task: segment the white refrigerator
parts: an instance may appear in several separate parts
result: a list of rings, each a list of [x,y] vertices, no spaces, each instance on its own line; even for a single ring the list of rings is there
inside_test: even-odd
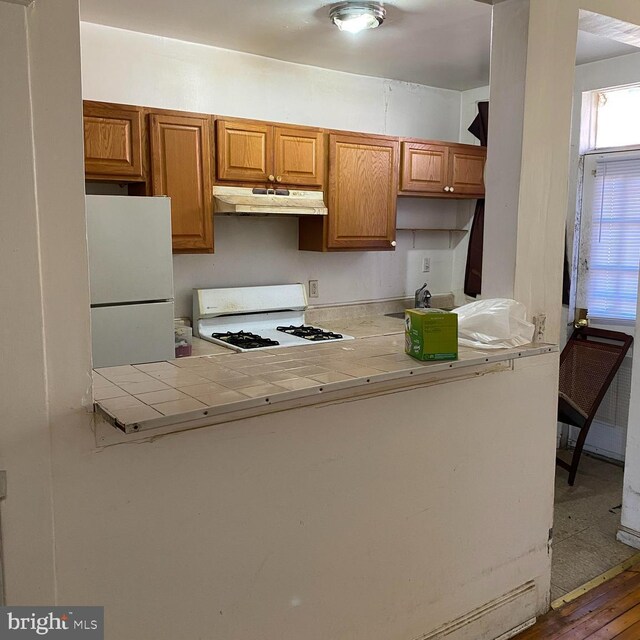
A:
[[[138,197],[86,195],[88,250],[90,281],[93,366],[97,368],[160,361],[174,358],[174,305],[170,199],[166,197]]]

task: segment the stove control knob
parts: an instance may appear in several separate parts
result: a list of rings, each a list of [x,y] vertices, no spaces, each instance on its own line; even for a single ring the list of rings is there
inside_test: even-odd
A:
[[[268,180],[272,182],[276,180],[275,179],[274,175],[269,174],[271,175],[268,176]]]
[[[392,247],[394,247],[398,244],[397,243],[394,239],[393,241],[390,242],[392,243],[390,243]]]

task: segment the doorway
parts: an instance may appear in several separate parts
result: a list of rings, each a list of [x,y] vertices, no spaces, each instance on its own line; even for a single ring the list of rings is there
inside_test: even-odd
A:
[[[640,85],[592,90],[576,95],[576,103],[582,96],[581,110],[578,114],[580,158],[576,166],[577,181],[576,218],[568,223],[568,244],[572,251],[572,296],[567,314],[568,336],[571,332],[576,309],[588,309],[588,320],[591,327],[621,332],[633,336],[635,332],[640,246],[640,127],[632,115],[640,103]],[[588,434],[575,486],[567,486],[567,473],[559,468],[556,477],[553,562],[552,567],[552,602],[635,554],[638,550],[616,541],[622,505],[624,465],[631,392],[632,350],[624,359],[599,408]],[[559,457],[569,459],[580,429],[559,424]],[[592,71],[576,69],[576,85],[592,81]]]

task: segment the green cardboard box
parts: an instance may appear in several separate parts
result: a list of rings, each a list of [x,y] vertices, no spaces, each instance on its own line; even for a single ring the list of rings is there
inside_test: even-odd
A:
[[[443,360],[456,360],[458,356],[458,318],[457,314],[437,309],[406,309],[405,314],[405,352],[418,360],[428,361]]]

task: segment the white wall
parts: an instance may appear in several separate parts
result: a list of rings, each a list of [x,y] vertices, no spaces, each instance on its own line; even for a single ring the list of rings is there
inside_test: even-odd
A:
[[[458,141],[460,123],[460,92],[315,68],[211,47],[85,23],[81,24],[83,95],[85,99],[101,100],[392,135]],[[200,286],[229,286],[319,280],[319,304],[409,296],[427,278],[432,292],[445,292],[462,286],[452,282],[453,258],[447,234],[421,234],[414,249],[411,232],[398,231],[396,252],[364,252],[322,255],[297,251],[297,222],[293,220],[215,219],[215,255],[180,255],[175,257],[176,315],[190,315],[190,288]],[[398,199],[398,226],[413,224],[448,228],[457,225],[458,207],[455,202],[417,199]],[[420,262],[423,256],[431,256],[431,273],[422,275]]]
[[[41,279],[40,301],[44,326],[45,363],[49,425],[48,440],[51,444],[52,461],[48,471],[51,475],[54,536],[49,542],[55,561],[54,601],[61,602],[59,576],[61,542],[58,534],[61,520],[72,523],[74,519],[83,519],[87,514],[73,508],[65,514],[70,502],[63,488],[69,476],[77,473],[79,458],[89,455],[92,450],[90,305],[85,212],[81,77],[79,64],[80,46],[78,0],[36,0],[27,9],[34,151]],[[16,584],[22,585],[28,597],[26,604],[43,601],[33,596],[34,584],[21,574],[35,562],[30,555],[12,558],[17,574],[7,584],[10,597]],[[38,374],[37,363],[24,361],[21,365]],[[8,474],[8,503],[11,498],[12,474]],[[30,531],[22,530],[23,540],[30,542]],[[76,483],[81,486],[85,480],[76,474]],[[32,475],[26,482],[30,485],[38,481]],[[19,310],[19,317],[24,317],[24,310]],[[10,548],[5,550],[7,555],[13,554]],[[32,467],[34,476],[40,471]]]
[[[521,185],[522,146],[527,58],[527,43],[530,11],[529,0],[507,0],[494,8],[492,26],[491,75],[491,99],[488,135],[489,144],[485,174],[487,186],[484,232],[483,279],[482,291],[485,297],[515,298],[516,255],[517,245],[519,196]]]
[[[38,214],[36,203],[33,155],[26,10],[21,6],[0,2],[0,107],[0,137],[3,141],[0,156],[0,271],[4,274],[0,286],[3,303],[0,327],[0,404],[2,408],[2,424],[0,428],[0,468],[7,470],[9,481],[9,498],[1,503],[4,546],[6,589],[12,602],[51,601],[54,588],[52,534],[51,469],[42,310],[40,296],[40,259],[37,241]],[[34,563],[26,564],[22,561],[29,554]]]
[[[640,549],[640,357],[634,357],[633,362],[630,399],[629,420],[626,442],[626,459],[623,494],[623,507],[621,515],[621,529],[618,536],[621,541]],[[640,336],[640,282],[636,322],[636,336]]]
[[[0,2],[0,138],[3,144],[0,153],[0,257],[2,312],[0,319],[0,468],[7,470],[8,497],[1,502],[6,596],[10,604],[54,603],[56,596],[55,557],[55,475],[74,466],[72,461],[55,459],[56,450],[70,454],[84,438],[90,438],[90,419],[83,405],[88,399],[90,361],[89,308],[83,180],[82,124],[79,54],[79,25],[77,0],[38,0],[29,7]]]

